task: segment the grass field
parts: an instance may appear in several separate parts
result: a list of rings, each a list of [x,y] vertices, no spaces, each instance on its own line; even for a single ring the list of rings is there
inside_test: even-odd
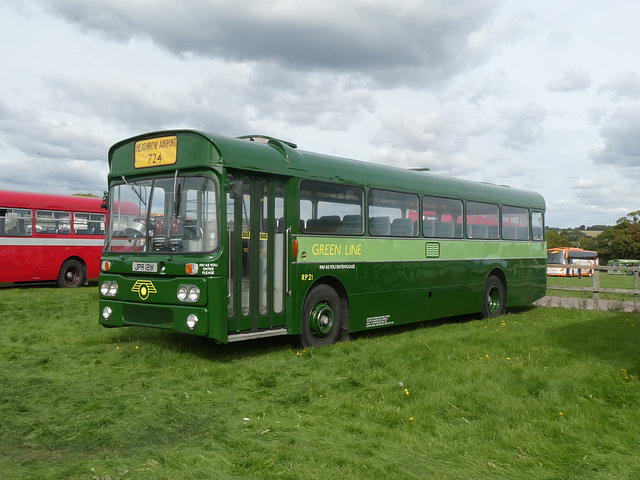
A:
[[[623,289],[634,290],[634,277],[626,275],[610,275],[601,271],[599,278],[600,278],[600,288]],[[555,277],[547,276],[547,284],[551,286],[573,287],[584,288],[593,288],[593,277]],[[562,296],[578,298],[592,298],[593,292],[583,292],[554,290],[547,290],[547,295],[556,296]],[[600,298],[604,300],[623,301],[633,301],[633,294],[611,293],[601,293]]]
[[[206,340],[149,329],[104,329],[97,324],[97,288],[70,290],[42,288],[0,290],[0,477],[4,479],[175,479],[232,478],[303,479],[452,478],[475,479],[635,479],[640,477],[640,316],[632,314],[535,308],[520,310],[491,321],[469,318],[351,336],[353,340],[323,349],[299,350],[283,339],[222,346]]]

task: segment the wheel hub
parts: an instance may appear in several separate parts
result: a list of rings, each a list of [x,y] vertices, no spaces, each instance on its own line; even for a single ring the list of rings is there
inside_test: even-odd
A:
[[[488,309],[491,314],[494,314],[498,312],[500,305],[500,294],[497,288],[491,288],[488,294]]]
[[[328,303],[324,301],[320,301],[315,305],[311,311],[309,320],[312,334],[316,339],[322,339],[329,335],[333,327],[334,318],[334,314],[332,309]]]

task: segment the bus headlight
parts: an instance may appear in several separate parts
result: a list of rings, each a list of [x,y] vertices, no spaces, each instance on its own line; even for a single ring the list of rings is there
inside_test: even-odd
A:
[[[105,321],[108,321],[111,317],[112,313],[112,309],[108,306],[107,306],[103,308],[102,315]]]
[[[200,298],[200,291],[197,286],[189,285],[179,285],[177,292],[177,297],[181,302],[192,303],[197,302]]]
[[[197,302],[200,298],[200,291],[198,287],[197,286],[193,286],[189,289],[189,293],[188,297],[189,301],[193,302]]]
[[[187,318],[187,322],[186,320],[187,325],[190,330],[194,330],[197,325],[199,320],[197,316],[193,314],[190,314]]]
[[[186,301],[186,299],[188,295],[188,290],[187,286],[183,285],[178,286],[177,294],[177,298],[182,302]]]
[[[101,294],[106,297],[114,297],[117,295],[118,291],[118,286],[117,282],[113,281],[107,281],[102,283],[100,290]]]

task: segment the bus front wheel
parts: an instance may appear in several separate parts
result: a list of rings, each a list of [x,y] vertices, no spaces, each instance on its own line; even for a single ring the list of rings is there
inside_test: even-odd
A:
[[[311,290],[306,297],[303,305],[302,328],[302,332],[300,335],[300,342],[303,347],[320,347],[330,345],[336,342],[340,334],[341,325],[343,316],[343,309],[341,299],[337,292],[331,287],[327,285],[318,285]]]
[[[57,285],[64,288],[74,288],[83,285],[86,279],[86,274],[83,266],[78,260],[70,259],[64,262],[60,270]]]
[[[483,318],[493,318],[504,314],[506,310],[506,298],[504,285],[498,277],[491,275],[487,280],[484,291],[483,304]]]

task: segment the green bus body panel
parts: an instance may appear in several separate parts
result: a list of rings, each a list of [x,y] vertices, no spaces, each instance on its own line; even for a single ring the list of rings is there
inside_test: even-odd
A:
[[[300,334],[302,307],[306,295],[314,285],[324,282],[345,289],[349,315],[348,329],[352,332],[482,311],[484,285],[488,276],[494,271],[505,278],[508,307],[528,304],[544,295],[546,286],[546,241],[449,240],[421,238],[373,238],[367,235],[347,237],[301,235],[298,219],[298,184],[301,179],[311,179],[405,192],[514,206],[545,212],[545,201],[538,193],[503,186],[473,182],[304,151],[276,139],[240,139],[192,130],[174,130],[149,133],[121,141],[109,149],[109,184],[121,183],[123,179],[173,175],[175,171],[207,173],[224,180],[227,171],[268,176],[280,176],[286,184],[286,227],[290,229],[287,266],[289,295],[285,297],[286,327],[288,334]],[[109,321],[99,320],[106,326],[142,325],[209,337],[225,344],[233,331],[229,323],[227,303],[229,266],[227,236],[223,233],[219,250],[213,254],[137,255],[104,254],[102,259],[111,261],[111,271],[101,274],[99,282],[116,280],[120,289],[115,299],[100,295],[100,313],[107,305],[114,311]],[[135,169],[134,150],[136,141],[175,135],[177,139],[177,155],[175,164]],[[182,284],[197,285],[201,291],[200,301],[190,305],[177,300],[177,287]],[[164,275],[133,273],[130,265],[134,262],[164,262]],[[151,281],[157,292],[144,299],[135,287],[137,281]],[[185,276],[185,263],[200,263],[200,275]],[[186,325],[186,316],[196,314],[200,320],[192,332]],[[299,256],[294,261],[291,242],[298,239]],[[219,200],[221,212],[226,212],[226,195],[222,191]],[[226,214],[220,214],[221,232],[226,232]]]
[[[487,277],[496,270],[504,275],[507,286],[507,307],[514,307],[529,304],[546,294],[546,242],[513,242],[422,239],[386,239],[303,236],[298,236],[299,256],[294,275],[297,280],[310,278],[316,283],[339,281],[349,293],[349,332],[480,312],[482,308],[483,293]],[[425,243],[440,243],[440,258],[426,258]],[[300,292],[297,303],[301,302],[312,284],[307,281],[307,288]]]

